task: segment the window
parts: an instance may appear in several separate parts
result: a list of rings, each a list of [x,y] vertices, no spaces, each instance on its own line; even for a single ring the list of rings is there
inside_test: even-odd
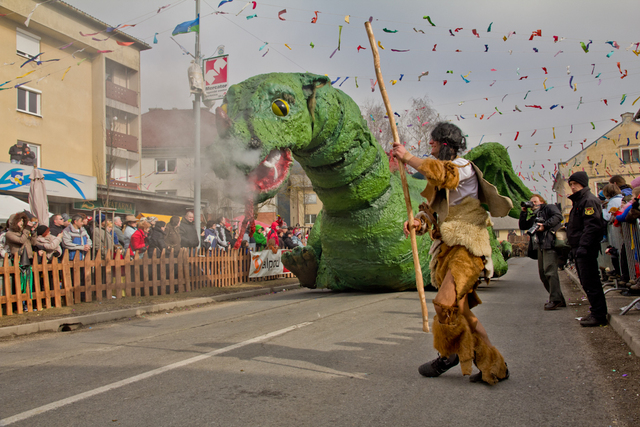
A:
[[[32,58],[40,53],[40,37],[25,31],[19,28],[16,28],[16,46],[17,54],[28,58]]]
[[[305,217],[305,224],[314,224],[316,220],[317,214],[306,214]]]
[[[639,156],[639,150],[637,149],[624,149],[626,150],[622,150],[622,160],[626,163],[631,163],[633,162],[640,163]]]
[[[304,197],[304,204],[316,204],[317,202],[317,195],[315,194],[305,194]]]
[[[177,163],[176,159],[156,159],[156,173],[172,173],[176,171],[176,163]]]
[[[17,110],[23,112],[35,115],[41,116],[41,92],[24,86],[22,86],[17,89]]]
[[[156,194],[170,196],[177,196],[177,190],[156,190]]]

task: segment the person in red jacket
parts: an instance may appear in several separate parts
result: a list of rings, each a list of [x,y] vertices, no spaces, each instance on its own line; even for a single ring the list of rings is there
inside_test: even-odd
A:
[[[131,242],[129,248],[130,254],[133,258],[137,253],[141,259],[144,255],[144,254],[148,248],[148,231],[151,226],[147,221],[140,221],[136,230],[131,237]]]

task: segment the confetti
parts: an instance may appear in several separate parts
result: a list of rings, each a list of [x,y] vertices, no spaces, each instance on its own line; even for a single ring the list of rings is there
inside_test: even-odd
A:
[[[431,25],[435,27],[436,26],[432,21],[430,16],[423,16],[423,19],[426,19]]]
[[[383,27],[383,31],[387,33],[396,33],[399,31],[397,30],[391,30],[385,27],[384,29]]]
[[[285,21],[285,18],[282,17],[283,14],[287,13],[287,11],[288,10],[284,9],[278,12],[278,16],[279,20]]]

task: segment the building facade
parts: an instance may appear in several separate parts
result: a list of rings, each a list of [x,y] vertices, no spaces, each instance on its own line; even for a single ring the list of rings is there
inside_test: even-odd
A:
[[[614,175],[621,175],[629,183],[636,177],[640,175],[640,122],[634,118],[634,113],[629,112],[621,114],[621,121],[611,129],[591,143],[567,161],[558,163],[558,170],[553,188],[557,195],[557,200],[560,204],[566,221],[573,203],[567,197],[572,194],[567,180],[573,172],[584,171],[589,175],[589,186],[593,194],[597,194],[609,181],[610,177]]]
[[[97,178],[97,204],[108,195],[114,200],[119,190],[137,190],[141,182],[140,165],[141,146],[140,93],[140,53],[150,46],[63,2],[43,2],[31,0],[5,0],[0,3],[0,13],[5,15],[0,22],[0,53],[5,64],[0,70],[0,79],[5,83],[0,94],[0,105],[5,113],[0,116],[0,125],[3,130],[0,140],[0,162],[10,162],[8,151],[19,141],[29,146],[36,155],[35,162],[36,167]],[[49,199],[51,212],[70,211],[77,200],[53,197]]]

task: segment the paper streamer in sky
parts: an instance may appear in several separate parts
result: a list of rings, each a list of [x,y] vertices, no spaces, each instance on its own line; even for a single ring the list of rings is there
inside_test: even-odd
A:
[[[462,75],[459,76],[466,82],[464,83],[469,83],[471,82]]]
[[[435,27],[436,26],[432,21],[430,16],[423,16],[423,19],[426,19],[431,25]]]
[[[72,44],[73,46],[73,42],[69,43],[65,45],[58,48],[59,50],[63,50],[71,46]]]
[[[589,47],[592,42],[592,40],[588,40],[590,41],[585,45],[585,43],[584,42],[580,42],[580,44],[584,52],[587,53],[589,52]]]
[[[42,56],[43,52],[40,52],[40,53],[24,62],[20,67],[21,68],[28,63],[33,61],[37,61],[37,59],[41,54]]]
[[[349,25],[350,21],[350,15],[346,15],[344,19],[346,23],[348,23]]]
[[[408,52],[411,50],[409,49],[391,49],[392,52]]]
[[[35,7],[34,8],[29,14],[25,22],[24,23],[25,26],[28,27],[32,16],[35,11],[39,5],[43,3],[36,3]]]
[[[157,37],[158,33],[157,32],[154,34],[153,43],[156,44],[158,43]]]
[[[319,11],[314,11],[315,15],[316,16],[312,18],[311,23],[315,24],[316,23],[318,19],[318,15]]]
[[[384,29],[383,27],[383,31],[387,33],[396,33],[399,31],[397,30],[391,30],[385,27]]]
[[[341,34],[343,26],[341,25],[339,25],[339,35],[338,46],[338,50],[340,50],[341,42]]]
[[[285,9],[282,10],[278,12],[278,17],[280,20],[285,21],[285,18],[282,17],[283,14],[287,13],[287,10]]]
[[[219,9],[223,4],[228,3],[234,1],[232,0],[224,0],[220,2],[218,6]]]
[[[71,68],[71,66],[69,66],[64,72],[61,80],[63,81],[66,75]]]
[[[37,70],[34,70],[30,71],[20,76],[16,77],[16,79],[19,79],[24,77],[30,74],[35,72]]]
[[[268,42],[265,42],[259,49],[259,51],[262,51],[268,44]]]
[[[248,20],[254,18],[258,16],[257,14],[252,14],[254,15],[250,15],[246,16],[247,21]]]
[[[487,32],[491,32],[493,22],[491,22],[487,30]]]
[[[476,29],[472,29],[472,34],[476,36],[478,38],[480,37]]]
[[[330,59],[333,57],[338,50],[337,47],[332,53],[330,56]]]

